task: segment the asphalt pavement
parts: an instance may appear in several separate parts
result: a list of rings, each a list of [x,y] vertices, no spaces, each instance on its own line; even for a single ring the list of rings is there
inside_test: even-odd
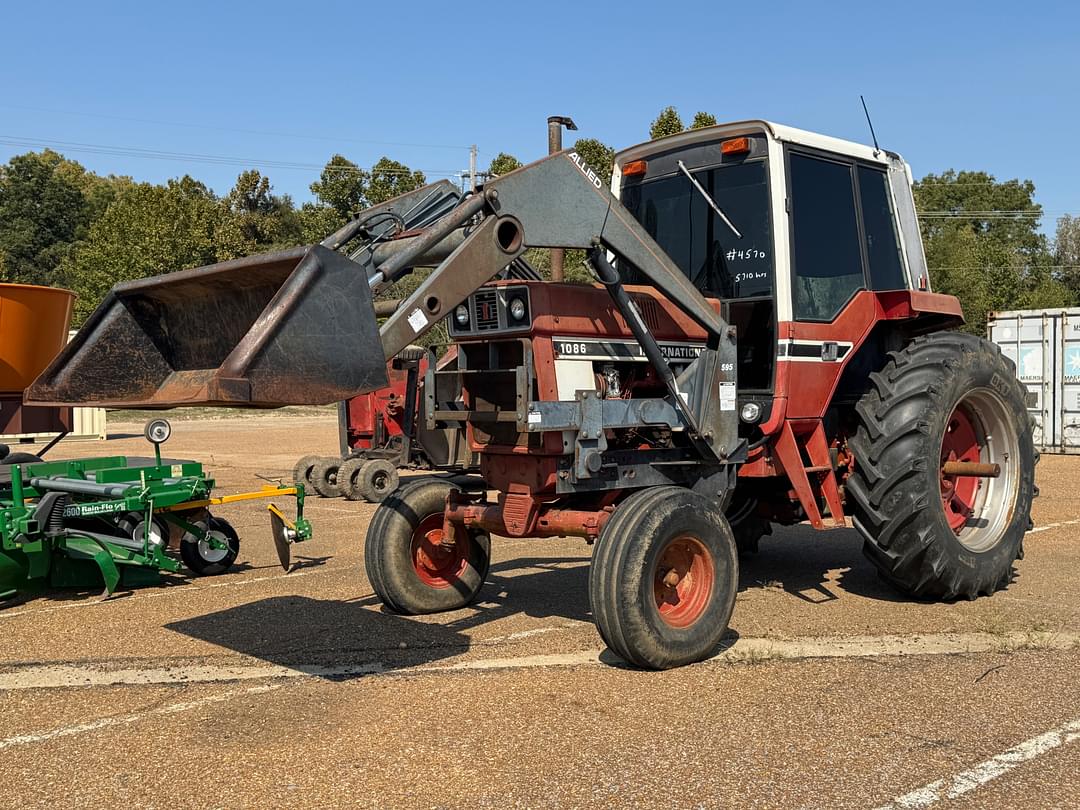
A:
[[[730,637],[713,660],[665,673],[635,672],[605,650],[590,620],[587,593],[590,547],[578,539],[494,539],[492,570],[477,603],[464,610],[420,618],[383,612],[364,575],[362,543],[374,506],[340,499],[307,501],[316,537],[296,550],[297,566],[287,575],[277,564],[264,502],[244,502],[217,509],[241,532],[239,565],[220,577],[166,576],[161,584],[113,596],[55,590],[0,611],[0,806],[289,807],[1080,807],[1080,457],[1042,457],[1033,529],[1009,589],[976,601],[941,604],[910,601],[879,580],[853,530],[778,529],[743,566]],[[300,454],[336,452],[334,417],[261,415],[175,423],[167,454],[204,460],[223,495],[287,477]],[[146,454],[139,424],[115,424],[108,442],[62,444],[54,456]]]

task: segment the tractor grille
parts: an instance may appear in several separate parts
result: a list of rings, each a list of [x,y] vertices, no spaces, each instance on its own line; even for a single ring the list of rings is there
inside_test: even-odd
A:
[[[658,304],[652,296],[642,295],[635,295],[630,297],[632,298],[649,329],[653,331],[658,331],[660,327],[659,310]]]
[[[474,298],[474,316],[475,328],[479,331],[498,329],[498,317],[497,294],[495,290],[485,290],[475,293]]]

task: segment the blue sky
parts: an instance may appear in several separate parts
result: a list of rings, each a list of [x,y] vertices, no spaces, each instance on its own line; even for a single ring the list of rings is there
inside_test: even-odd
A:
[[[336,151],[367,167],[385,153],[435,177],[468,167],[468,144],[477,143],[482,167],[501,149],[528,161],[546,151],[546,116],[572,115],[581,132],[620,148],[645,140],[649,123],[663,106],[674,103],[687,121],[701,108],[726,121],[756,116],[863,142],[870,141],[858,96],[866,94],[881,145],[904,154],[918,176],[952,167],[987,170],[999,178],[1032,178],[1048,232],[1061,213],[1080,214],[1080,164],[1073,152],[1080,115],[1080,5],[1066,2],[756,3],[752,2],[464,3],[196,2],[178,3],[6,3],[0,66],[0,161],[44,141],[99,173],[118,173],[156,182],[188,172],[224,193],[246,165],[265,169],[277,191],[304,201],[317,169]],[[132,149],[194,156],[167,160],[132,155]]]

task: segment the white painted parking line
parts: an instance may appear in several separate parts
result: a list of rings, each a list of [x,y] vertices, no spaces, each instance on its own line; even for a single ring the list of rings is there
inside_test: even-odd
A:
[[[1080,719],[1076,719],[1025,741],[971,768],[944,779],[938,780],[894,799],[891,803],[882,806],[877,810],[916,810],[929,807],[944,799],[955,799],[980,787],[1024,763],[1034,759],[1064,745],[1080,740]]]
[[[400,666],[378,661],[351,662],[338,664],[309,664],[277,665],[250,659],[234,664],[204,664],[111,668],[107,662],[72,662],[8,667],[0,673],[0,691],[129,685],[178,685],[194,683],[212,683],[259,679],[332,678],[426,674],[435,672],[538,668],[560,666],[594,666],[606,662],[600,649],[559,653],[472,659],[441,664]],[[744,637],[709,660],[719,663],[737,663],[818,658],[863,658],[996,652],[1014,649],[1067,649],[1080,645],[1080,633],[1003,634],[970,633],[903,636],[808,638],[784,640]],[[507,641],[561,628],[553,626],[504,637]]]
[[[175,714],[192,710],[203,706],[226,701],[239,696],[265,693],[281,688],[284,684],[274,683],[226,692],[191,701],[170,704],[143,712],[103,718],[94,721],[0,739],[0,749],[43,742],[60,737],[74,736],[116,726],[130,725],[148,717]]]
[[[1080,524],[1080,519],[1074,519],[1070,520],[1041,525],[1028,530],[1027,534],[1037,533],[1059,527]]]

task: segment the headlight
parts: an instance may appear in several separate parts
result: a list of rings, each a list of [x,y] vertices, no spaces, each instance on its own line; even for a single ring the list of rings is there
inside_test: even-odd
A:
[[[741,418],[744,422],[751,423],[757,422],[761,415],[761,406],[755,402],[747,402],[742,406],[740,414]]]
[[[462,327],[468,326],[469,320],[469,309],[463,304],[457,306],[454,312],[454,317],[457,324]]]
[[[526,307],[524,302],[521,298],[515,297],[509,301],[509,313],[512,319],[519,322],[524,320],[526,316]]]

